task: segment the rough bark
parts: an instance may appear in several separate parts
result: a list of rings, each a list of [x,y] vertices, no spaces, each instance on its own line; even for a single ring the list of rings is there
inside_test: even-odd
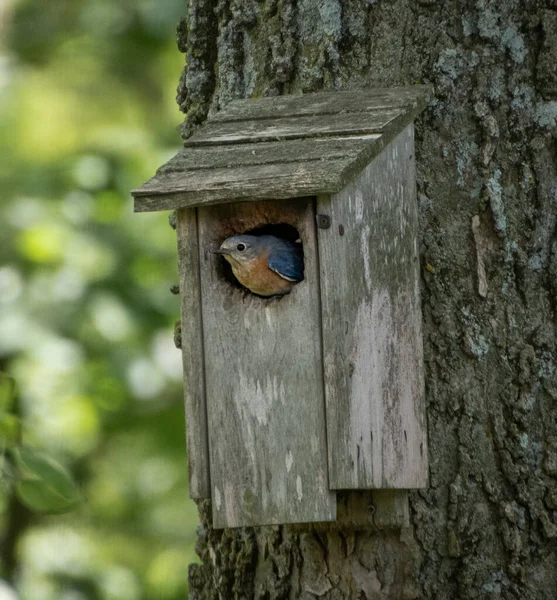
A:
[[[190,566],[191,599],[414,599],[484,599],[543,600],[557,597],[557,38],[557,2],[551,0],[384,1],[380,0],[241,0],[225,1],[189,0],[188,30],[182,26],[178,37],[188,60],[177,99],[188,114],[182,133],[187,137],[206,115],[236,97],[419,83],[433,84],[436,99],[417,123],[418,192],[421,232],[422,289],[430,454],[430,488],[411,495],[412,526],[405,530],[339,532],[285,527],[220,531],[211,530],[207,503],[201,503],[198,549],[203,564]]]

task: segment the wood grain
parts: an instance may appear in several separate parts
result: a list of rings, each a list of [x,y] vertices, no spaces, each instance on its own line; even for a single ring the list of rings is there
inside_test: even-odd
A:
[[[309,195],[337,193],[425,108],[430,96],[429,89],[423,86],[411,88],[379,89],[337,93],[324,93],[234,101],[210,120],[185,142],[186,148],[159,169],[154,177],[131,193],[135,199],[134,209],[138,212],[171,209],[237,201],[303,197]]]
[[[328,115],[308,115],[270,119],[249,119],[239,122],[226,122],[208,121],[204,127],[186,141],[184,145],[188,147],[223,144],[238,144],[248,142],[255,142],[325,137],[332,136],[360,135],[380,133],[403,111],[399,108],[388,108],[376,111],[357,113],[343,113]]]
[[[246,188],[252,195],[261,184],[269,187],[269,181],[275,181],[275,186],[279,194],[290,193],[299,186],[305,187],[309,184],[317,186],[318,179],[325,179],[323,185],[330,186],[334,184],[335,177],[329,174],[330,169],[335,173],[341,172],[351,159],[339,157],[328,161],[319,161],[271,164],[218,168],[212,169],[208,172],[204,170],[189,171],[185,179],[182,172],[169,172],[164,174],[164,179],[158,182],[153,182],[150,187],[157,190],[157,193],[171,193],[176,192],[185,194],[194,193],[203,198],[212,193],[222,195],[223,191],[228,194],[241,195]],[[146,186],[142,193],[148,193],[150,188]]]
[[[221,527],[335,520],[336,499],[328,484],[320,318],[319,287],[314,207],[311,199],[286,202],[245,203],[199,208],[199,220],[206,382],[210,448],[213,522],[215,527]],[[208,251],[218,247],[224,238],[266,223],[289,223],[297,228],[304,245],[305,257],[305,279],[282,299],[262,299],[245,291],[228,279],[222,258]]]
[[[340,193],[318,199],[318,213],[330,215],[332,226],[319,232],[319,244],[323,322],[323,333],[330,481],[333,489],[392,488],[418,488],[426,485],[428,472],[419,286],[419,271],[417,247],[417,217],[413,139],[413,127],[409,126],[353,181]]]
[[[319,115],[333,114],[341,112],[362,112],[403,107],[407,109],[422,111],[431,96],[431,90],[426,86],[415,85],[407,87],[370,89],[346,92],[321,92],[303,95],[292,95],[269,97],[257,99],[242,99],[234,100],[213,116],[212,121],[234,121],[250,119],[261,119],[321,114]]]
[[[182,149],[170,160],[157,170],[157,175],[162,175],[167,173],[193,171],[207,169],[215,169],[272,164],[286,164],[296,162],[327,161],[337,159],[354,158],[371,143],[379,138],[380,134],[371,134],[364,136],[347,136],[323,138],[298,139],[290,140],[286,144],[281,141],[270,141],[254,143],[249,142],[244,144],[201,147],[187,147]]]
[[[186,432],[190,497],[196,499],[210,498],[210,486],[208,440],[205,395],[203,347],[198,240],[196,209],[180,209],[177,214],[177,225],[179,284],[181,299],[181,342],[184,377],[184,395],[186,419]]]
[[[247,165],[244,145],[188,149],[161,168],[156,176],[134,191],[136,212],[164,210],[246,200],[279,199],[337,192],[382,149],[386,138],[377,135],[345,139],[333,139],[326,149],[320,140],[297,140],[286,143],[275,143],[245,144],[252,148],[260,145],[262,151],[250,150],[251,157],[255,164]],[[211,154],[212,158],[205,157],[198,163],[205,164],[213,159],[216,163],[213,169],[202,168],[186,170],[186,166],[196,160],[187,153],[193,151]],[[222,166],[223,160],[230,160],[231,155],[235,157],[231,166]],[[237,149],[236,155],[223,152],[227,148]],[[275,146],[274,159],[272,163],[273,149],[267,146]],[[309,156],[309,160],[303,160],[301,156]]]

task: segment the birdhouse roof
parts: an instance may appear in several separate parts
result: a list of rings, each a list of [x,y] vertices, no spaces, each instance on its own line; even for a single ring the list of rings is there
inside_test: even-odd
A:
[[[426,85],[385,89],[373,89],[351,92],[332,92],[236,100],[214,115],[191,137],[186,140],[182,149],[156,172],[155,176],[132,192],[137,212],[153,211],[248,200],[281,199],[337,193],[425,108],[430,98],[430,90]]]

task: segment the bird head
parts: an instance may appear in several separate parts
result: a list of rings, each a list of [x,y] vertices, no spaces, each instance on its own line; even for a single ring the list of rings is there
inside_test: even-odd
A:
[[[262,249],[262,242],[260,237],[249,235],[240,235],[230,237],[224,240],[218,249],[211,252],[223,255],[225,259],[229,262],[245,263],[257,257]]]

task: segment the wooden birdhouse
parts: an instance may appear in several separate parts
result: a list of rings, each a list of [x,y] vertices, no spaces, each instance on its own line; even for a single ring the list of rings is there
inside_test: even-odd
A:
[[[236,100],[214,115],[153,178],[133,192],[136,212],[177,209],[183,361],[191,497],[212,499],[214,527],[335,521],[338,490],[405,490],[427,486],[428,471],[421,324],[413,119],[424,109],[430,96],[426,87],[417,87]],[[211,252],[230,236],[243,234],[280,236],[302,246],[305,278],[283,297],[266,298],[251,293],[236,280],[224,258]]]

